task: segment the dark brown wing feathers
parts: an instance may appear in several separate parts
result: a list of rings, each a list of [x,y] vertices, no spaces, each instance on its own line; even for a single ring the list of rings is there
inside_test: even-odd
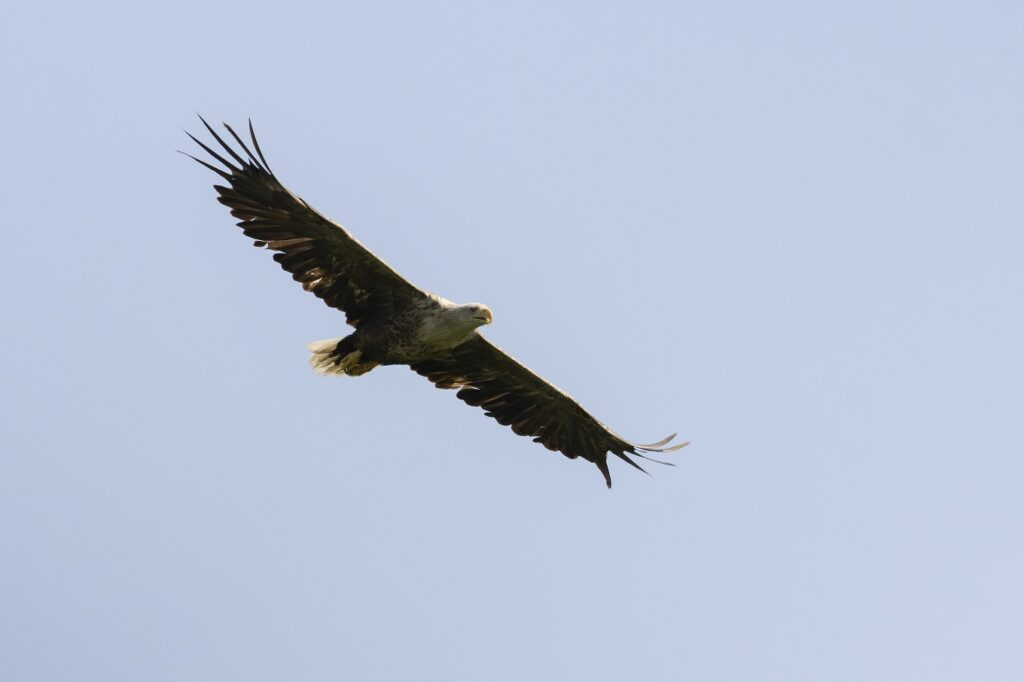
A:
[[[200,116],[204,125],[224,151],[225,156],[189,134],[195,142],[223,167],[192,157],[227,181],[228,186],[215,185],[221,203],[228,207],[245,234],[254,240],[254,245],[277,251],[274,258],[295,280],[330,306],[345,312],[349,323],[356,327],[377,317],[410,307],[427,295],[405,280],[356,240],[341,226],[325,217],[282,185],[270,170],[257,141],[250,121],[249,134],[255,154],[231,127],[225,124],[225,128],[244,153],[244,157],[233,148]]]
[[[550,450],[560,452],[570,458],[580,457],[597,465],[610,488],[611,480],[606,454],[610,452],[638,469],[643,470],[629,455],[649,459],[645,453],[670,452],[684,447],[687,443],[664,447],[676,434],[654,444],[644,446],[631,443],[613,433],[566,394],[493,345],[477,333],[473,338],[443,356],[411,365],[413,370],[432,381],[438,388],[458,388],[457,397],[469,405],[481,407],[488,416],[509,427],[518,435],[528,436]]]

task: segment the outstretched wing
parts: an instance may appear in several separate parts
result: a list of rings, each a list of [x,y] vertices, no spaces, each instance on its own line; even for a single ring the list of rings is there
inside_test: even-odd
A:
[[[642,445],[631,443],[616,435],[585,410],[567,394],[534,373],[477,333],[473,337],[444,355],[411,365],[413,370],[432,381],[439,388],[458,388],[457,397],[468,404],[483,408],[488,416],[511,428],[518,435],[529,436],[552,451],[558,451],[570,458],[580,457],[596,464],[611,488],[611,479],[607,463],[607,453],[611,452],[629,464],[643,471],[628,455],[649,459],[644,453],[670,452],[684,447],[688,442],[665,448],[675,434],[657,443]]]
[[[193,140],[224,167],[219,167],[195,157],[190,157],[223,177],[230,186],[215,185],[221,203],[228,206],[246,235],[254,239],[254,245],[277,251],[273,258],[299,282],[328,305],[346,313],[348,323],[354,327],[410,306],[428,295],[407,281],[355,239],[340,225],[328,219],[282,185],[270,170],[256,139],[250,121],[249,132],[255,154],[227,123],[225,127],[246,157],[227,144],[201,116],[204,125],[230,159],[223,156],[190,134]]]

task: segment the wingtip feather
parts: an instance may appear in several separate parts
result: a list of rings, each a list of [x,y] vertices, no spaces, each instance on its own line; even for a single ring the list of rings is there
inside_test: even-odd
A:
[[[665,445],[670,442],[679,434],[674,433],[659,441],[649,444],[639,444],[636,446],[643,448],[653,449],[658,448]]]
[[[252,119],[249,117],[248,124],[250,136],[256,152],[262,162],[268,173],[273,174],[265,158],[255,135]]]

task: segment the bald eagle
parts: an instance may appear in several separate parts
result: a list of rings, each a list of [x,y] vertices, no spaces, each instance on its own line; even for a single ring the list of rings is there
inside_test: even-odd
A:
[[[651,460],[648,454],[676,451],[689,443],[668,446],[676,434],[648,445],[633,444],[612,432],[565,393],[489,342],[477,329],[493,321],[491,309],[480,303],[457,304],[412,285],[355,239],[345,228],[329,219],[284,187],[269,168],[249,121],[250,148],[228,124],[223,125],[240,149],[233,148],[200,116],[204,126],[223,150],[221,154],[189,133],[185,133],[222,167],[186,154],[224,179],[228,185],[215,185],[219,202],[227,206],[246,236],[254,239],[254,245],[275,251],[273,258],[307,290],[343,313],[355,331],[347,336],[310,343],[311,367],[320,374],[359,376],[380,365],[406,365],[442,389],[458,389],[456,396],[469,405],[483,408],[487,415],[516,432],[572,459],[582,458],[596,465],[611,488],[607,456],[610,452],[637,469],[644,471],[629,455]]]

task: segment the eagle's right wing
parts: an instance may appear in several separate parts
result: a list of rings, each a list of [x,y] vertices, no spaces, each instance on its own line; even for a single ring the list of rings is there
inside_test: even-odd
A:
[[[355,327],[378,317],[384,317],[397,310],[406,309],[428,295],[407,281],[355,239],[340,225],[327,218],[282,185],[271,171],[257,142],[250,121],[249,132],[255,155],[229,125],[224,126],[244,151],[246,159],[233,149],[200,117],[205,126],[233,161],[227,159],[190,134],[191,138],[225,167],[221,168],[200,159],[193,158],[225,179],[230,186],[215,185],[220,202],[228,206],[246,235],[255,240],[253,245],[277,251],[273,258],[309,291],[329,305],[346,313],[348,323]]]
[[[610,488],[611,478],[607,463],[607,453],[611,452],[634,467],[643,470],[629,455],[649,459],[644,453],[670,452],[684,447],[687,443],[664,447],[674,438],[675,434],[657,443],[640,445],[627,441],[615,434],[583,408],[571,397],[492,344],[477,332],[470,339],[441,356],[412,364],[412,369],[427,378],[439,388],[458,388],[457,397],[469,405],[482,407],[488,416],[509,427],[518,435],[529,436],[550,450],[562,452],[568,459],[580,457],[597,465]]]

